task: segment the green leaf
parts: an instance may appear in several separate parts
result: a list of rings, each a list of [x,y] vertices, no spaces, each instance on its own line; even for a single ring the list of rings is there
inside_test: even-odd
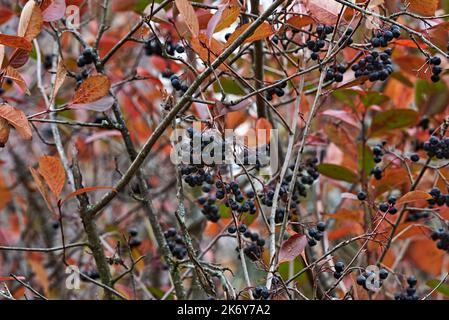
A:
[[[374,105],[381,105],[389,100],[390,98],[378,92],[367,92],[366,94],[362,95],[361,96],[361,100],[365,107],[367,108]]]
[[[361,142],[358,146],[358,162],[359,168],[363,168],[364,170],[365,176],[369,176],[370,175],[372,170],[375,166],[374,157],[371,149],[366,145],[365,144],[365,148],[363,148],[363,144]]]
[[[242,89],[238,84],[237,82],[232,79],[228,78],[223,78],[225,79],[220,79],[220,83],[226,94],[244,95],[245,93]],[[214,84],[214,91],[216,92],[220,92],[221,88],[217,81]]]
[[[323,163],[323,164],[318,165],[317,170],[322,174],[326,176],[336,180],[345,181],[350,183],[354,183],[358,181],[358,174],[345,167],[333,164],[327,164]]]
[[[371,136],[378,136],[383,134],[394,129],[396,129],[413,126],[417,122],[418,118],[418,114],[416,111],[409,109],[393,109],[381,112],[380,112],[375,115],[370,128],[371,132]]]
[[[335,90],[332,94],[336,99],[352,107],[355,107],[354,103],[355,99],[359,96],[359,92],[355,90],[351,89],[337,89],[339,90]]]
[[[449,297],[449,285],[445,283],[443,283],[440,285],[439,285],[441,281],[437,279],[433,279],[426,282],[426,285],[433,289],[434,289],[437,287],[439,287],[435,290],[442,294],[448,297]]]
[[[437,83],[432,83],[428,81],[423,80],[419,80],[416,84],[415,102],[421,114],[430,116],[444,111],[449,103],[449,91],[447,86],[442,80]]]
[[[289,268],[290,270],[289,262],[284,262],[279,265],[279,269],[278,270],[280,275],[285,282],[289,279]],[[294,259],[293,264],[293,274],[295,274],[299,272],[305,268],[306,266],[301,256],[299,256]],[[309,281],[307,272],[304,272],[294,280],[297,284],[306,285]]]

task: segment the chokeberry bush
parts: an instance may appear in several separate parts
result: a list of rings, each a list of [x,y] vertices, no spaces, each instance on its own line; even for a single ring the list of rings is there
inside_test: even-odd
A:
[[[448,298],[449,226],[449,89],[448,2],[435,0],[379,1],[321,0],[120,1],[5,0],[0,3],[0,299],[156,299],[323,300],[370,299],[411,300]]]

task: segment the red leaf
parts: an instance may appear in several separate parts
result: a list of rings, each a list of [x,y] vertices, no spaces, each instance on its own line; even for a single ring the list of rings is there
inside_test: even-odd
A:
[[[4,7],[0,7],[0,25],[8,21],[14,14],[14,12],[9,9],[10,8]]]
[[[13,36],[4,34],[0,34],[0,44],[7,45],[5,46],[23,49],[27,51],[31,51],[32,50],[32,46],[30,42],[26,39],[23,37]]]
[[[303,252],[307,244],[307,240],[306,236],[298,234],[295,234],[285,241],[282,245],[279,254],[279,263],[285,262],[288,261],[292,261]]]
[[[60,19],[64,17],[66,9],[66,5],[65,0],[53,0],[49,6],[42,12],[43,20],[47,22],[52,22]]]
[[[70,199],[81,194],[87,193],[92,191],[101,190],[116,190],[112,187],[102,186],[97,186],[95,187],[87,187],[79,189],[73,192],[68,195],[62,200],[61,200],[59,204],[60,206]]]

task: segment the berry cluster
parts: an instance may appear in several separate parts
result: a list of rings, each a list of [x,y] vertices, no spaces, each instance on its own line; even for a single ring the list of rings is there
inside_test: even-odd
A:
[[[379,205],[379,209],[380,211],[385,213],[387,212],[392,215],[396,214],[398,211],[397,207],[395,207],[396,201],[397,201],[396,197],[392,196],[389,196],[387,202],[382,203]]]
[[[343,80],[343,74],[346,72],[347,68],[344,64],[341,64],[337,65],[331,66],[326,70],[326,74],[324,80],[325,81],[334,81],[338,83],[342,82]]]
[[[269,298],[270,294],[268,289],[264,286],[259,285],[252,290],[252,294],[254,299],[261,299],[266,300]]]
[[[445,230],[442,228],[441,228],[436,231],[432,232],[431,237],[434,241],[437,241],[437,248],[441,250],[443,250],[449,253],[449,232]]]
[[[290,166],[287,173],[284,177],[279,190],[279,197],[280,201],[275,213],[275,223],[281,223],[283,220],[286,213],[286,209],[289,199],[290,201],[290,208],[293,211],[288,213],[290,218],[291,218],[290,214],[296,211],[297,206],[300,202],[300,197],[307,197],[307,192],[306,185],[312,185],[315,180],[319,178],[319,174],[316,167],[319,159],[313,158],[307,160],[304,165],[299,167],[296,183],[295,182],[292,197],[288,199],[289,191],[289,185],[293,178],[292,172],[294,169],[294,165]],[[260,196],[262,204],[272,208],[275,191],[274,186],[267,186],[265,190]]]
[[[359,78],[363,76],[367,77],[372,82],[379,81],[385,81],[393,71],[392,62],[390,58],[392,53],[392,49],[388,48],[383,52],[373,51],[364,58],[360,60],[356,63],[352,65],[352,69],[355,73],[355,77]]]
[[[309,39],[306,43],[308,49],[312,51],[311,55],[311,59],[314,60],[318,60],[319,58],[319,52],[324,48],[326,44],[325,40],[326,36],[333,33],[334,31],[334,26],[318,25],[316,29],[316,31],[317,39],[315,40]]]
[[[340,262],[335,263],[334,270],[335,268],[335,273],[334,271],[333,275],[335,279],[339,279],[341,278],[343,274],[342,274],[345,267],[345,264],[343,262],[339,261]]]
[[[180,91],[183,93],[185,93],[188,89],[189,87],[184,83],[182,83],[182,80],[175,74],[174,74],[170,76],[170,81],[173,87],[176,91]]]
[[[435,136],[431,136],[428,141],[424,143],[423,147],[429,157],[436,157],[439,159],[449,159],[449,138],[445,138],[441,139]]]
[[[98,57],[97,54],[93,48],[88,47],[86,48],[85,48],[81,55],[77,60],[77,64],[80,68],[95,62],[96,61]]]
[[[385,29],[383,29],[376,31],[371,40],[371,44],[374,48],[381,47],[387,47],[390,41],[391,41],[395,38],[400,38],[401,34],[400,28],[396,25],[392,25],[389,30]]]
[[[243,251],[245,255],[253,261],[256,261],[260,259],[263,251],[263,247],[265,244],[265,240],[260,237],[258,233],[254,232],[251,232],[245,224],[241,224],[237,227],[233,225],[228,228],[228,232],[231,234],[238,232],[244,236],[249,242],[245,247]],[[236,251],[240,250],[236,247]]]
[[[407,278],[407,280],[408,286],[406,290],[406,293],[399,292],[395,293],[394,298],[395,296],[395,300],[418,300],[419,298],[416,293],[416,289],[415,287],[417,283],[417,280],[415,276],[411,276]]]
[[[273,99],[273,95],[280,97],[284,96],[284,89],[286,88],[287,84],[287,82],[283,82],[274,87],[270,88],[265,91],[265,98],[269,101],[271,101]]]
[[[348,46],[352,44],[353,42],[352,35],[354,31],[351,27],[347,28],[347,29],[342,37],[339,42],[339,46]]]
[[[187,254],[187,250],[185,246],[184,240],[183,240],[181,235],[177,234],[177,232],[175,228],[170,228],[164,232],[164,235],[167,241],[168,245],[169,248],[174,257],[180,260],[182,260]]]
[[[373,275],[374,271],[367,272],[366,270],[356,278],[356,283],[361,286],[366,290],[368,291],[370,290],[368,286],[371,283],[376,279],[376,275]],[[389,274],[387,270],[383,268],[382,267],[379,271],[378,277],[379,281],[378,285],[379,287],[383,285],[383,280],[386,280]]]
[[[308,234],[309,236],[308,241],[308,245],[312,247],[316,245],[317,243],[317,241],[321,241],[323,237],[323,233],[324,233],[326,229],[326,225],[325,223],[321,221],[316,226],[316,228],[312,228],[308,229]]]
[[[428,64],[432,67],[431,72],[432,70],[432,74],[431,78],[432,82],[439,82],[440,80],[440,74],[441,74],[443,70],[440,66],[441,62],[441,60],[439,57],[435,56],[428,59]]]
[[[445,205],[449,206],[449,194],[446,195],[441,192],[439,188],[435,187],[429,193],[432,197],[432,198],[427,200],[429,205],[433,206],[434,205],[441,206]]]
[[[163,54],[163,49],[160,42],[156,37],[152,37],[145,42],[144,46],[145,54],[148,56],[156,55],[157,56],[162,56]],[[175,45],[171,41],[167,41],[165,44],[166,49],[165,50],[167,54],[173,56],[176,50],[176,52],[181,54],[181,53],[185,52],[185,49],[183,45],[179,43]]]

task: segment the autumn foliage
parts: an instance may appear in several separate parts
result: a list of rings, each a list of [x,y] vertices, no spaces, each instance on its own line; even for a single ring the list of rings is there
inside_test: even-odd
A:
[[[449,295],[449,140],[448,131],[449,2],[434,0],[381,1],[320,0],[268,1],[108,0],[102,1],[24,0],[0,2],[0,299],[181,299],[302,300],[323,299],[388,300],[448,299]],[[186,160],[209,153],[212,145],[218,160],[235,160],[231,164],[219,162],[177,163],[172,155],[179,145],[188,149]],[[240,137],[250,137],[239,143],[228,143],[224,133],[230,131]],[[172,139],[179,131],[184,140]]]

